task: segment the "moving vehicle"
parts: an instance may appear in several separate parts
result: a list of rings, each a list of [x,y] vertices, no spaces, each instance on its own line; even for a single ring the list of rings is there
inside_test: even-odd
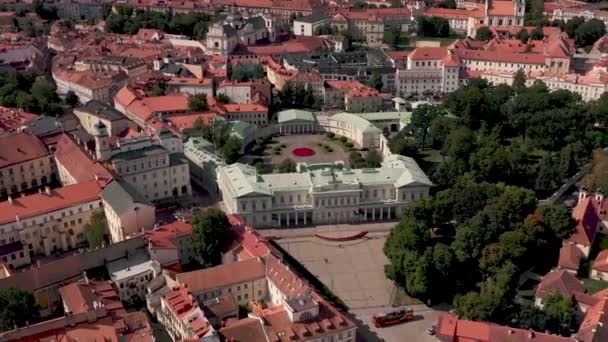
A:
[[[374,325],[378,328],[412,320],[414,316],[414,310],[410,308],[406,307],[402,307],[374,315],[373,318]]]

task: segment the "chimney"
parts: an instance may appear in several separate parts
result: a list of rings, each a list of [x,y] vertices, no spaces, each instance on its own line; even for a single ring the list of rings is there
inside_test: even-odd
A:
[[[579,204],[582,200],[583,200],[588,196],[588,192],[584,189],[580,189],[578,199]]]
[[[49,186],[46,186],[45,189],[45,191],[48,196],[52,196],[52,194],[51,190]]]
[[[12,205],[13,204],[13,200],[12,196],[9,195],[8,198],[8,202]]]
[[[531,339],[535,337],[535,335],[534,331],[530,330],[528,332],[528,338]]]

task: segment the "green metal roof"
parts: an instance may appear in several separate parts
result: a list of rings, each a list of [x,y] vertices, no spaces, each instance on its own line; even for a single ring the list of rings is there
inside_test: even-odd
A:
[[[285,110],[277,113],[278,123],[283,123],[296,120],[314,122],[315,118],[312,112],[303,110],[294,109]]]
[[[130,160],[162,154],[167,152],[165,148],[159,145],[153,145],[131,151],[122,152],[117,154],[112,157],[112,160]]]
[[[381,130],[376,127],[367,120],[363,118],[358,115],[349,113],[339,113],[330,117],[330,119],[349,123],[359,130],[363,132],[370,133],[381,133]]]
[[[232,126],[231,131],[231,135],[233,135],[241,139],[241,140],[245,140],[246,137],[253,135],[255,131],[257,128],[257,126],[244,121],[235,121]]]
[[[398,122],[403,121],[405,117],[408,121],[411,117],[412,113],[403,111],[391,111],[389,112],[379,112],[357,113],[353,113],[356,115],[371,122],[378,121],[392,120]]]

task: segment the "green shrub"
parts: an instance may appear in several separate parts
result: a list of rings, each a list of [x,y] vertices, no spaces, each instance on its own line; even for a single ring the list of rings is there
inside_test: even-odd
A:
[[[343,143],[346,143],[347,142],[347,138],[343,136],[341,136],[338,140]]]
[[[286,144],[282,144],[281,143],[280,148],[285,148],[288,146]]]
[[[343,145],[348,148],[352,148],[354,146],[353,143],[349,142],[347,142]]]
[[[332,138],[336,135],[332,132],[328,132],[326,135],[327,137],[331,139]]]

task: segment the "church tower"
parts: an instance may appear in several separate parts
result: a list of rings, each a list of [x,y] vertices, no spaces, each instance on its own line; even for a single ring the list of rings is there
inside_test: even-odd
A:
[[[111,156],[111,150],[108,139],[109,138],[106,125],[100,121],[94,125],[93,136],[94,136],[96,153],[96,159],[100,161],[104,161],[108,160]]]

